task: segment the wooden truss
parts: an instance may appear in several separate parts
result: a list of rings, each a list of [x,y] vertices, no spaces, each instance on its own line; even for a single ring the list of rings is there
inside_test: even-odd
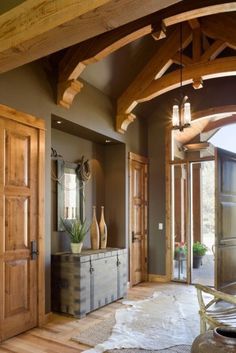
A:
[[[116,130],[122,133],[135,118],[133,111],[138,103],[150,100],[162,94],[180,86],[180,42],[179,38],[180,34],[178,23],[183,22],[182,48],[184,51],[182,57],[183,86],[191,83],[195,89],[201,88],[205,79],[236,74],[236,55],[228,55],[225,50],[227,48],[236,49],[236,2],[231,1],[222,4],[222,1],[203,0],[193,1],[184,0],[179,3],[108,32],[74,46],[67,50],[59,64],[58,87],[58,103],[66,108],[70,107],[75,97],[82,87],[82,83],[78,80],[81,73],[88,65],[104,58],[108,55],[127,44],[150,33],[156,39],[160,39],[160,44],[152,58],[146,64],[138,75],[125,90],[117,100]],[[219,57],[224,50],[227,55]]]

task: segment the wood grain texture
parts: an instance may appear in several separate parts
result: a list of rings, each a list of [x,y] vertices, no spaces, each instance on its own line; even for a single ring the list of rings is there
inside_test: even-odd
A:
[[[1,147],[0,190],[0,220],[3,231],[0,238],[0,274],[2,283],[0,297],[0,326],[1,330],[0,341],[37,325],[40,321],[39,316],[43,317],[45,313],[45,304],[44,297],[45,293],[44,280],[45,262],[43,260],[40,266],[40,260],[43,253],[39,255],[39,265],[36,260],[31,260],[31,251],[30,244],[32,240],[38,241],[44,244],[44,209],[43,205],[44,195],[44,185],[41,181],[41,177],[44,173],[44,147],[45,141],[40,137],[45,135],[44,121],[27,114],[16,111],[6,106],[0,105],[0,139]]]
[[[161,71],[163,75],[163,69],[167,64],[172,56],[180,49],[179,31],[176,28],[166,39],[162,41],[162,45],[158,48],[156,52],[130,85],[118,99],[117,110],[117,114],[127,114],[131,112],[134,108],[137,103],[136,100],[155,78],[159,73]],[[187,24],[183,26],[183,49],[191,40],[191,32],[189,27]]]
[[[147,261],[148,223],[147,225],[148,217],[148,211],[147,207],[148,203],[148,158],[129,152],[129,175],[130,215],[129,248],[130,246],[130,283],[132,286],[147,280]]]
[[[4,160],[1,161],[4,167],[4,175],[3,202],[2,209],[4,217],[4,230],[1,235],[1,241],[3,244],[3,250],[0,264],[3,268],[2,287],[1,286],[4,312],[0,319],[3,324],[2,338],[5,339],[37,325],[37,296],[38,292],[37,275],[37,262],[30,259],[31,249],[30,247],[31,241],[37,241],[37,222],[38,198],[37,192],[38,182],[38,170],[37,166],[38,150],[37,129],[23,125],[8,119],[3,119],[3,128],[0,132],[4,136],[2,149],[5,151]]]
[[[232,49],[236,49],[236,15],[235,13],[231,13],[229,14],[220,14],[204,18],[205,19],[201,21],[201,29],[205,34],[211,38],[215,39],[219,39],[227,43],[228,46],[234,48]]]
[[[209,62],[205,63],[200,62],[189,66],[183,69],[183,79],[182,84],[184,85],[191,84],[193,77],[212,78],[236,75],[236,57],[229,57],[227,58],[219,58]],[[173,89],[180,87],[179,76],[179,71],[175,71],[165,75],[157,80],[153,80],[151,84],[137,97],[136,102],[142,102],[150,100],[156,97]]]
[[[4,72],[50,54],[98,35],[124,25],[129,22],[134,21],[143,16],[148,15],[158,10],[165,5],[165,1],[160,2],[155,0],[146,0],[144,4],[142,0],[100,0],[88,1],[80,0],[76,1],[72,0],[51,0],[47,1],[39,0],[28,0],[7,13],[0,16],[0,24],[5,27],[0,42],[0,72]],[[31,21],[26,21],[28,17]],[[126,11],[122,11],[125,7]]]
[[[1,50],[8,50],[12,45],[16,46],[26,41],[36,37],[68,22],[81,15],[109,2],[111,0],[96,0],[91,2],[80,0],[75,1],[73,0],[27,0],[21,4],[0,16],[0,22],[1,32],[0,36]]]
[[[8,352],[15,353],[46,353],[44,352],[56,353],[60,352],[67,353],[79,353],[92,347],[72,341],[71,337],[92,326],[95,325],[99,328],[101,321],[114,315],[115,310],[122,308],[124,307],[119,300],[89,314],[84,318],[80,320],[71,317],[54,314],[50,315],[51,319],[50,322],[40,328],[36,328],[18,336],[4,341],[0,346],[0,353],[4,353]],[[166,288],[166,284],[143,283],[128,290],[127,298],[131,300],[143,300],[150,296],[156,291],[162,291]]]

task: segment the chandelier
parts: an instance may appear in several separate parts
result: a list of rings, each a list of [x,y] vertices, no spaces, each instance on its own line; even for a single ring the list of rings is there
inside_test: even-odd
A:
[[[181,98],[177,103],[179,104],[174,104],[173,106],[172,117],[172,121],[173,129],[176,130],[183,131],[185,127],[186,128],[190,126],[191,120],[191,112],[190,103],[188,102],[188,98],[187,96],[183,96],[182,88],[183,82],[183,74],[182,72],[183,68],[182,57],[183,53],[182,42],[182,23],[180,23],[180,86]]]

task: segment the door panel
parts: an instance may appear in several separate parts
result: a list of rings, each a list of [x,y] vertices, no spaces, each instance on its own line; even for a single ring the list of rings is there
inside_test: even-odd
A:
[[[220,288],[233,282],[236,282],[236,155],[227,151],[219,149],[216,149],[216,192],[216,220],[217,218],[216,227],[216,270],[217,274],[216,279],[216,287]]]
[[[31,260],[31,241],[37,240],[38,214],[38,206],[37,191],[38,175],[37,171],[38,165],[38,134],[36,129],[9,120],[1,119],[0,138],[1,149],[0,160],[1,167],[0,172],[0,226],[2,230],[0,245],[0,273],[2,280],[0,299],[1,340],[5,339],[27,330],[37,325],[37,260]]]
[[[135,285],[147,279],[147,160],[143,157],[132,154],[130,154],[130,224],[130,235],[131,239],[130,246],[130,276],[131,284]]]

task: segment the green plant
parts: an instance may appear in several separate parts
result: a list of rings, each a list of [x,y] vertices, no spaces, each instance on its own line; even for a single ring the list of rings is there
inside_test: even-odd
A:
[[[61,219],[61,221],[63,225],[65,231],[69,234],[71,242],[74,243],[82,243],[84,239],[90,228],[90,225],[89,228],[86,224],[86,220],[82,221],[82,222],[78,219],[69,220],[65,220]]]
[[[198,256],[204,256],[206,253],[208,249],[206,245],[202,243],[198,242],[194,242],[196,243],[193,243],[193,255]]]
[[[174,252],[175,258],[184,257],[186,256],[187,252],[187,247],[185,243],[184,242],[180,242],[175,244],[175,248]]]

